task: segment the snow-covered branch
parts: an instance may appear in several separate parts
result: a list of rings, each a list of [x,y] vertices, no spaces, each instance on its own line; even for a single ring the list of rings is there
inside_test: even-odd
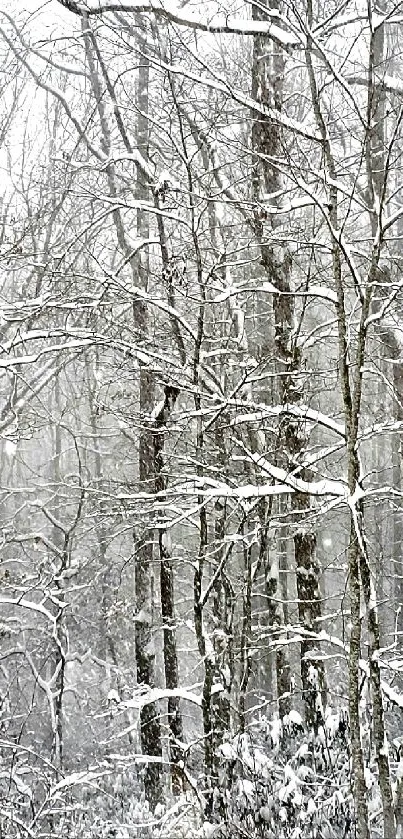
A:
[[[215,34],[266,35],[285,48],[300,47],[304,45],[303,38],[286,31],[288,23],[285,18],[280,16],[277,10],[267,9],[267,21],[255,21],[234,16],[229,14],[223,15],[212,15],[208,21],[188,11],[184,12],[184,6],[166,1],[143,2],[145,0],[124,0],[100,2],[91,2],[91,0],[81,0],[77,3],[73,0],[58,0],[61,4],[77,15],[97,16],[114,12],[140,14],[152,14],[158,19],[167,21],[186,28]],[[285,28],[278,26],[279,21],[283,23]]]

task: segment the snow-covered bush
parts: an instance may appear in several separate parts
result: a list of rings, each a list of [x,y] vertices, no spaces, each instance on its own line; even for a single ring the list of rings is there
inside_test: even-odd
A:
[[[354,814],[351,790],[350,761],[348,741],[348,719],[346,711],[332,711],[328,709],[324,725],[315,736],[308,733],[298,712],[293,711],[282,720],[262,718],[249,728],[248,732],[240,734],[220,747],[221,759],[231,768],[234,782],[226,791],[226,807],[225,818],[210,826],[210,834],[215,837],[249,837],[253,839],[347,839],[354,836]],[[379,804],[376,774],[372,764],[367,767],[367,782],[373,826],[376,835],[376,813]]]

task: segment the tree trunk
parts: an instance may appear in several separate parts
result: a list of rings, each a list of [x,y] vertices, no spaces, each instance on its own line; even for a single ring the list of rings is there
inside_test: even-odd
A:
[[[158,541],[160,564],[160,587],[161,607],[163,623],[163,650],[166,687],[170,690],[178,689],[179,677],[176,637],[174,585],[174,573],[171,554],[169,533],[162,520],[158,526]],[[176,388],[166,385],[164,391],[164,399],[158,412],[154,417],[153,431],[154,448],[155,489],[158,494],[158,502],[160,506],[164,503],[167,486],[167,478],[164,472],[164,436],[166,432],[168,421],[174,407],[178,392]],[[183,761],[183,751],[182,746],[183,732],[179,698],[171,695],[168,699],[168,713],[169,743],[171,766],[172,790],[175,794],[181,794],[183,787],[183,774],[181,770],[181,761]]]
[[[268,531],[271,514],[267,515],[266,504],[261,501],[260,510],[260,520],[259,561],[264,571],[264,584],[269,625],[272,639],[275,643],[275,659],[277,690],[277,698],[279,715],[281,719],[291,712],[291,674],[288,645],[281,642],[286,640],[284,627],[285,621],[285,615],[280,584],[281,547],[285,547],[282,535],[278,536],[278,545],[277,558],[271,559],[270,554],[269,535]]]
[[[385,98],[384,93],[385,25],[374,27],[371,33],[369,49],[369,60],[367,114],[369,128],[366,148],[368,204],[372,209],[370,215],[372,236],[375,244],[378,237],[379,218],[385,195],[386,184],[385,157]],[[369,644],[368,654],[370,671],[373,720],[373,735],[382,802],[384,829],[384,839],[393,839],[396,835],[396,826],[385,725],[379,658],[380,644],[380,633],[377,602],[367,552],[361,549],[360,554],[360,570],[364,599],[367,609]],[[367,308],[369,312],[372,301],[374,282],[379,276],[380,245],[378,249],[374,246],[374,259],[368,275]],[[356,375],[360,377],[360,385],[356,384],[355,393],[361,393],[361,370],[364,362],[366,332],[362,339],[363,346],[361,356],[358,345]],[[357,426],[360,406],[359,399],[354,399],[357,415]],[[386,13],[386,4],[381,0],[378,8]],[[369,20],[372,30],[372,13],[369,5]],[[363,506],[359,511],[363,521]],[[362,323],[361,330],[366,329]],[[357,474],[359,466],[357,462]]]
[[[255,118],[252,130],[252,148],[256,155],[253,176],[253,188],[255,203],[255,228],[261,251],[262,263],[271,282],[278,290],[273,296],[274,327],[279,401],[285,408],[280,420],[278,447],[278,463],[288,471],[297,473],[302,479],[309,480],[307,469],[301,469],[301,458],[308,441],[302,420],[289,416],[287,406],[301,403],[303,392],[303,381],[300,352],[295,334],[296,306],[292,291],[290,254],[283,249],[281,256],[276,255],[275,225],[266,233],[258,200],[263,191],[273,204],[279,203],[282,183],[278,170],[272,160],[282,155],[282,141],[279,124],[259,114]],[[299,616],[302,627],[311,633],[315,631],[321,612],[321,599],[319,585],[319,568],[316,558],[316,535],[305,530],[304,521],[310,509],[309,495],[294,493],[291,497],[291,509],[293,513],[294,545]],[[255,100],[281,111],[283,96],[284,61],[281,48],[273,43],[267,36],[255,35],[254,40],[252,95]],[[326,698],[326,681],[323,661],[316,656],[317,646],[311,639],[305,638],[301,643],[301,672],[303,696],[307,723],[316,732],[323,721]],[[265,12],[261,7],[253,6],[253,19],[265,20]],[[281,9],[278,1],[274,8]]]
[[[152,601],[153,563],[153,528],[149,521],[139,535],[135,534],[135,589],[136,605],[135,628],[135,650],[137,683],[153,688],[155,684],[155,655],[151,605]],[[97,71],[96,58],[112,105],[114,117],[124,145],[128,152],[133,152],[128,138],[105,63],[100,52],[95,34],[91,30],[88,17],[83,15],[83,27],[87,58],[93,90],[97,105],[102,133],[103,151],[109,156],[111,149],[111,135],[104,103],[103,87]],[[140,712],[140,736],[142,753],[155,759],[146,764],[144,772],[144,784],[146,797],[152,809],[162,798],[162,752],[160,714],[157,702],[143,705]],[[153,431],[149,421],[154,407],[155,395],[154,373],[145,367],[141,367],[139,373],[139,407],[142,425],[139,435],[138,461],[139,465],[139,490],[150,493],[154,491],[154,442]],[[138,71],[137,116],[137,148],[144,161],[148,159],[148,138],[149,62],[146,56],[146,43],[142,24],[139,20],[138,32],[138,51],[140,62]],[[127,239],[120,209],[115,208],[112,215],[115,226],[118,246],[131,267],[134,283],[147,291],[149,270],[148,248],[143,248],[141,253],[134,256]],[[134,296],[133,303],[133,322],[136,342],[143,346],[148,340],[148,311],[143,299]],[[145,205],[149,196],[149,183],[142,166],[136,162],[136,199]],[[144,240],[149,240],[149,222],[147,210],[139,208],[137,212],[137,235]],[[117,194],[114,164],[109,162],[106,167],[110,196],[114,200]]]

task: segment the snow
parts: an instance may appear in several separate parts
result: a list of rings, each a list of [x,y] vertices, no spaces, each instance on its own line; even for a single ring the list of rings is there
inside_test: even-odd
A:
[[[253,803],[255,799],[256,784],[248,779],[239,779],[237,785],[240,795],[244,797],[250,802]]]
[[[282,728],[283,728],[281,720],[279,718],[275,718],[272,723],[271,728],[271,736],[274,750],[279,748],[282,734]]]
[[[204,821],[203,825],[201,829],[198,834],[201,839],[212,839],[216,836],[221,832],[221,826],[216,823],[211,823],[208,821]]]
[[[282,215],[290,213],[295,210],[317,205],[318,199],[315,200],[312,196],[308,198],[293,199],[287,203],[284,203],[277,205],[264,204],[264,209],[267,214],[272,215]],[[278,257],[280,263],[284,257],[284,253],[279,252]]]
[[[261,818],[268,823],[270,823],[272,819],[272,812],[270,808],[263,806],[260,809],[259,813]]]
[[[375,30],[384,24],[386,20],[387,20],[389,16],[372,11],[371,19],[372,25],[372,29]]]
[[[85,770],[78,772],[74,772],[68,775],[52,787],[50,794],[52,797],[59,791],[68,787],[85,784],[90,784],[104,776],[109,774],[109,770],[101,770],[97,771]]]
[[[15,455],[17,451],[17,443],[14,441],[8,438],[7,440],[6,438],[4,445],[4,449],[6,456],[12,459]]]
[[[48,609],[45,608],[42,603],[38,603],[28,600],[24,597],[13,598],[0,595],[0,604],[18,606],[36,612],[46,618],[51,624],[55,624],[55,618]]]
[[[165,405],[165,400],[161,399],[155,406],[151,413],[151,419],[154,420],[161,414],[164,409]]]
[[[32,790],[30,786],[23,781],[19,772],[11,770],[11,778],[15,785],[20,795],[28,797],[31,801],[34,798]]]
[[[307,812],[308,816],[312,816],[316,813],[317,809],[314,799],[310,798],[308,801],[307,808]]]
[[[224,759],[229,760],[234,760],[237,756],[235,751],[231,743],[224,742],[217,751],[221,754]]]
[[[270,21],[264,22],[235,17],[229,14],[212,16],[208,21],[189,11],[183,12],[183,5],[177,5],[170,0],[149,2],[143,2],[143,0],[119,0],[115,3],[111,2],[103,3],[99,0],[86,0],[86,2],[77,2],[77,11],[100,15],[106,11],[131,12],[154,13],[156,17],[163,18],[185,27],[206,32],[248,35],[263,34],[269,35],[285,47],[296,47],[304,44],[302,35],[298,37],[291,34]]]
[[[233,101],[254,112],[258,112],[269,119],[296,134],[317,142],[321,142],[321,137],[316,133],[312,133],[309,121],[301,122],[292,118],[286,117],[284,113],[260,103],[254,99],[233,87],[231,87],[231,94]],[[174,74],[185,76],[186,78],[211,89],[226,94],[228,93],[228,82],[215,74],[214,79],[210,76],[197,74],[190,71],[186,65],[182,64],[171,64],[159,59],[158,63],[160,67]],[[198,55],[188,45],[188,50],[198,61]]]
[[[132,708],[139,709],[155,702],[172,697],[178,698],[201,707],[202,703],[202,697],[188,690],[179,688],[175,690],[162,688],[161,689],[157,688],[149,689],[149,688],[143,691],[138,691],[133,698],[122,703],[125,708]]]
[[[242,289],[230,284],[211,301],[214,303],[220,303],[226,301],[230,297],[238,293]]]
[[[364,766],[364,774],[366,787],[369,791],[372,788],[374,781],[373,775],[370,768],[368,766]]]
[[[333,290],[328,288],[328,287],[316,285],[310,285],[306,292],[296,292],[297,296],[302,296],[317,297],[328,301],[334,304],[337,304],[337,294]]]
[[[266,460],[262,455],[253,453],[248,451],[242,446],[247,453],[249,458],[264,472],[268,474],[282,485],[284,485],[295,491],[318,497],[331,495],[345,499],[349,499],[348,489],[345,482],[328,479],[324,479],[317,481],[306,481],[291,474],[286,470],[278,467]],[[255,488],[255,494],[260,495],[261,486]],[[270,485],[273,491],[274,487]]]
[[[244,422],[258,422],[267,417],[285,415],[286,414],[310,421],[310,422],[324,426],[338,435],[345,438],[345,426],[318,410],[313,409],[306,405],[296,405],[282,404],[284,405],[265,406],[253,412],[241,413],[234,418],[231,423],[233,426],[238,425]]]
[[[325,716],[325,727],[328,739],[333,740],[339,730],[340,724],[340,716],[338,712],[332,713],[330,709],[327,709]]]
[[[280,483],[275,484],[271,481],[264,484],[246,484],[240,487],[233,487],[217,481],[215,487],[205,488],[204,481],[189,482],[170,488],[175,495],[180,494],[186,496],[201,496],[211,500],[215,498],[230,498],[242,500],[281,495],[296,491],[316,497],[325,497],[330,496],[347,500],[348,492],[345,482],[326,480],[308,482],[294,477],[286,471],[273,466],[266,461],[262,464],[262,458],[259,454],[255,458],[250,454],[252,460],[265,471]]]
[[[151,617],[150,613],[146,610],[144,609],[140,609],[138,613],[136,613],[134,620],[139,623],[150,624],[151,622]]]
[[[303,727],[303,722],[302,717],[299,712],[292,708],[287,716],[287,720],[289,724],[293,724],[299,727]]]
[[[164,530],[164,531],[161,536],[161,542],[163,549],[169,554],[173,553],[172,552],[172,542],[170,534],[167,530]]]
[[[180,190],[180,182],[173,178],[171,173],[167,170],[163,169],[160,173],[157,181],[154,187],[156,193],[163,193],[170,190]]]
[[[377,598],[374,583],[372,577],[370,580],[370,595],[369,602],[368,606],[370,610],[376,610],[377,608]],[[376,656],[376,652],[377,653],[379,657],[379,651],[375,651],[373,655],[373,660]]]
[[[152,169],[146,160],[138,150],[134,149],[131,153],[127,152],[123,154],[118,152],[110,154],[107,158],[104,158],[101,169],[105,170],[112,164],[119,162],[131,161],[140,167],[140,168],[150,182],[152,181],[154,174]]]
[[[109,702],[113,702],[120,703],[120,698],[119,694],[116,690],[112,689],[113,690],[110,690],[107,697],[107,701]]]
[[[279,289],[266,279],[261,282],[252,284],[250,282],[236,284],[230,283],[218,294],[213,298],[212,303],[220,303],[225,301],[232,296],[243,293],[251,293],[264,292],[272,294],[279,294]],[[294,289],[292,293],[296,297],[309,297],[322,299],[334,305],[337,304],[337,294],[330,287],[319,285],[310,285],[307,290]]]
[[[298,777],[294,772],[289,764],[285,766],[284,775],[285,779],[288,779],[288,783],[285,786],[281,787],[278,793],[279,800],[284,803],[292,802],[295,806],[301,806],[303,798],[299,788],[300,782]]]

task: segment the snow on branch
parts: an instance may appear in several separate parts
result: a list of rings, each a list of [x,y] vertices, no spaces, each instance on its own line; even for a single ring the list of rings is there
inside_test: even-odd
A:
[[[0,604],[5,605],[18,606],[36,613],[40,615],[53,625],[55,624],[55,616],[41,603],[28,600],[24,597],[16,597],[14,598],[0,595]]]
[[[53,797],[63,789],[70,788],[74,786],[82,786],[83,784],[87,784],[91,785],[102,777],[109,774],[111,770],[107,769],[97,770],[94,771],[90,770],[85,770],[71,773],[53,786],[50,791],[50,797]]]
[[[345,438],[345,430],[344,425],[338,423],[330,417],[323,413],[303,405],[286,405],[268,406],[263,409],[238,415],[232,420],[231,425],[235,426],[245,422],[253,422],[260,421],[266,417],[273,416],[287,415],[297,417],[324,426],[338,435]]]
[[[151,53],[148,58],[151,63],[155,63],[159,69],[164,69],[174,74],[183,76],[190,80],[227,95],[235,102],[256,114],[257,113],[295,134],[318,143],[322,142],[320,135],[312,130],[309,121],[301,122],[285,115],[282,111],[264,104],[238,90],[224,78],[214,73],[215,78],[211,77],[212,70],[208,67],[210,75],[203,75],[191,72],[185,64],[171,64],[159,58],[155,59]],[[195,56],[199,63],[203,63],[199,56]],[[314,204],[316,203],[315,196],[311,195]]]
[[[237,294],[250,292],[259,293],[264,292],[296,297],[307,297],[320,298],[333,304],[337,304],[337,295],[333,290],[325,286],[313,285],[306,289],[302,290],[294,289],[287,292],[280,290],[269,281],[264,281],[259,284],[251,284],[249,280],[247,283],[242,283],[229,285],[210,302],[215,303],[220,303]]]
[[[342,498],[346,500],[349,498],[347,483],[339,480],[324,479],[317,481],[306,481],[267,461],[265,457],[260,454],[249,451],[239,440],[238,443],[252,461],[264,472],[269,475],[281,485],[285,486],[294,491],[317,497],[324,496],[333,496]]]
[[[383,75],[377,82],[383,91],[400,95],[403,95],[403,81],[396,77],[387,75]],[[354,75],[352,74],[347,77],[348,84],[361,86],[367,88],[368,84],[368,78],[364,75]]]
[[[148,705],[153,704],[158,701],[170,698],[176,698],[187,701],[200,707],[202,704],[202,696],[194,693],[184,688],[173,689],[161,688],[147,688],[143,690],[136,690],[134,697],[130,700],[126,700],[122,703],[125,708],[133,708],[139,710]]]
[[[283,628],[288,638],[281,637],[280,639],[268,640],[267,643],[268,648],[275,650],[282,646],[301,642],[302,638],[307,638],[315,643],[321,644],[326,643],[334,647],[339,650],[342,656],[348,659],[350,652],[349,645],[337,636],[330,634],[323,629],[316,632],[308,629],[300,625],[287,624]],[[381,687],[384,695],[391,704],[403,709],[403,694],[394,689],[385,679],[381,679]],[[370,674],[369,663],[360,657],[358,664],[362,673],[368,678]],[[381,665],[386,668],[390,667],[389,662],[381,662]],[[322,660],[332,657],[323,653]],[[315,656],[317,660],[317,652]]]
[[[286,48],[299,47],[304,46],[305,40],[302,34],[296,33],[292,34],[273,22],[273,18],[279,20],[280,16],[276,10],[267,9],[268,21],[254,21],[233,16],[228,14],[214,15],[208,21],[188,11],[184,13],[183,8],[173,3],[163,3],[156,0],[152,2],[125,0],[118,2],[105,2],[86,0],[79,2],[72,0],[58,0],[61,4],[70,11],[78,15],[100,15],[112,12],[143,14],[152,14],[156,17],[190,29],[218,34],[228,34],[251,35],[261,34],[270,37],[277,43]],[[290,30],[290,23],[285,19],[281,17],[281,22]]]

